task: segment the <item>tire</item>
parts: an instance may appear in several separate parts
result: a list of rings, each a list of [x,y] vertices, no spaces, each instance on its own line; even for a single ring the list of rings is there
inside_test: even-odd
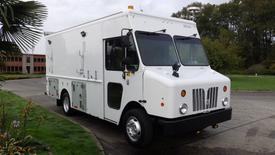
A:
[[[62,106],[62,100],[60,99],[56,99],[56,106]]]
[[[72,115],[74,111],[73,110],[71,107],[70,98],[68,93],[66,91],[63,95],[62,93],[62,99],[61,100],[62,104],[62,108],[65,115],[70,116]]]
[[[145,147],[152,143],[153,137],[153,125],[148,115],[141,109],[133,109],[128,111],[127,111],[123,117],[123,130],[126,138],[128,142],[132,145],[136,147]]]

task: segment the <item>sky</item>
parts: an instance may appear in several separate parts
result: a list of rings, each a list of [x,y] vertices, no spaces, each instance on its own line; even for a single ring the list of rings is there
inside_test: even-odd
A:
[[[127,10],[127,5],[133,5],[135,11],[143,10],[144,13],[166,17],[170,17],[173,12],[176,12],[182,9],[182,7],[186,6],[191,3],[196,1],[197,2],[216,4],[219,4],[230,1],[228,0],[37,0],[47,6],[48,12],[48,17],[44,24],[44,31],[48,32],[53,32],[57,31],[83,23],[89,21],[108,15],[121,11]],[[44,44],[45,39],[41,39],[41,40],[36,47],[33,52],[36,53],[44,53],[45,49]]]

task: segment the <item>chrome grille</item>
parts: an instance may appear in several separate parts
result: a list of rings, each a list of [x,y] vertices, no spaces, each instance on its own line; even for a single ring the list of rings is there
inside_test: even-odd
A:
[[[212,87],[208,89],[207,94],[207,102],[206,107],[207,109],[217,107],[217,103],[218,91],[218,87]]]
[[[193,89],[193,111],[197,111],[205,109],[205,93],[204,89]]]
[[[198,111],[213,108],[217,107],[218,89],[218,87],[212,87],[207,90],[207,98],[205,98],[205,90],[201,88],[197,89],[193,89],[193,111]]]

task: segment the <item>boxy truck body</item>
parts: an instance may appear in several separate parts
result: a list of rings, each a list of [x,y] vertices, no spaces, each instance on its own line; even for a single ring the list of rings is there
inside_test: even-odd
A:
[[[121,12],[96,20],[47,36],[47,59],[46,63],[47,69],[47,94],[57,99],[59,103],[63,104],[63,111],[75,109],[116,124],[124,123],[126,136],[130,143],[138,145],[147,145],[152,137],[143,134],[150,131],[141,132],[142,128],[149,131],[148,124],[162,124],[164,128],[183,131],[197,130],[231,119],[230,94],[230,80],[226,77],[215,71],[207,64],[199,64],[205,61],[202,52],[184,53],[189,48],[194,45],[196,50],[201,51],[198,31],[194,22],[180,19],[158,17],[131,11],[127,12]],[[127,56],[134,57],[132,71],[127,71],[127,67],[123,66],[124,61]],[[131,37],[129,45],[124,48],[122,37],[129,33]],[[64,102],[69,103],[69,107],[64,106]],[[66,93],[67,101],[63,98]],[[182,65],[176,67],[178,63]],[[174,71],[173,66],[175,60]]]

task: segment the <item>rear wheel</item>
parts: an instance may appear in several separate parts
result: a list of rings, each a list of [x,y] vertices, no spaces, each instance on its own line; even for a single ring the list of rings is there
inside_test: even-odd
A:
[[[73,114],[73,109],[71,107],[70,98],[68,93],[66,91],[62,96],[62,108],[65,115],[69,116]]]
[[[149,117],[143,110],[139,109],[134,109],[127,111],[123,117],[123,119],[124,133],[128,142],[134,146],[140,147],[144,147],[148,145],[152,142],[153,136],[153,126],[151,121]]]

